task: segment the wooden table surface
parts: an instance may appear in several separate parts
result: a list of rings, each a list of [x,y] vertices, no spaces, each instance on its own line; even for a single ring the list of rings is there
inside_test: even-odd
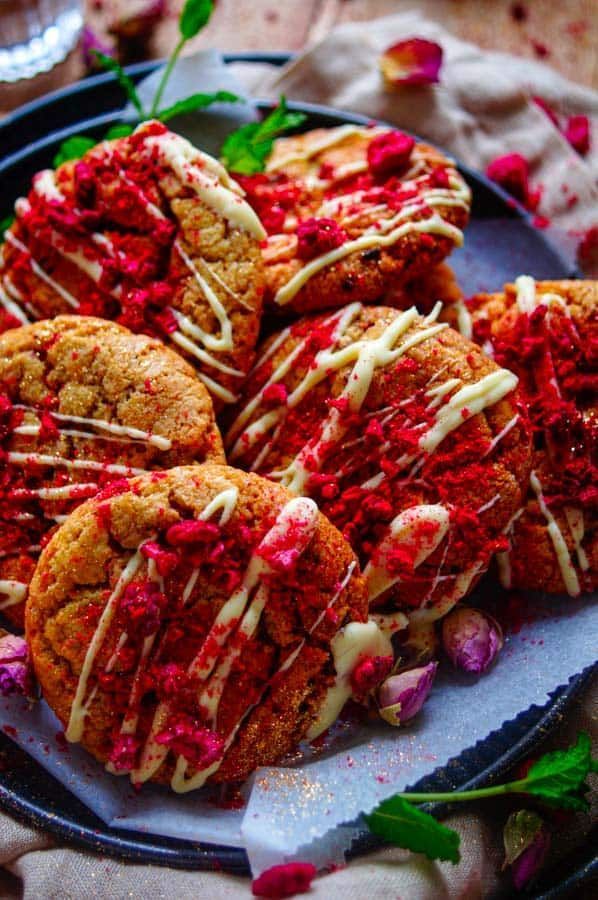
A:
[[[190,49],[210,46],[225,50],[282,50],[297,51],[321,38],[336,24],[351,21],[368,20],[391,13],[419,8],[424,15],[440,22],[454,33],[483,47],[498,49],[533,59],[541,59],[571,79],[598,89],[598,0],[532,0],[516,3],[511,0],[217,0],[215,11],[208,27],[190,45]],[[74,53],[67,62],[31,82],[0,86],[0,115],[35,97],[82,77],[84,72],[80,54]],[[166,14],[155,30],[147,49],[147,56],[156,58],[168,55],[177,38],[177,17],[184,0],[166,0]],[[139,0],[86,0],[86,21],[106,43],[114,43],[106,28],[118,5],[130,10]]]

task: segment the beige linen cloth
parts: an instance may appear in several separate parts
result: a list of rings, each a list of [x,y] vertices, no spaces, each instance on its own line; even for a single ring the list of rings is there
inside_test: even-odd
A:
[[[439,26],[409,12],[372,22],[341,26],[282,71],[244,66],[237,71],[257,94],[275,96],[284,91],[289,98],[328,104],[387,120],[432,140],[474,167],[483,168],[491,158],[509,152],[521,152],[531,161],[534,186],[544,185],[540,212],[555,221],[562,246],[565,232],[582,231],[598,223],[598,146],[583,161],[576,155],[543,112],[529,99],[533,95],[542,96],[564,115],[583,113],[592,117],[595,141],[598,145],[598,94],[565,80],[544,66],[502,54],[484,52],[451,36]],[[209,896],[213,900],[250,896],[250,880],[219,873],[190,872],[121,862],[60,845],[52,838],[0,814],[0,898],[25,897],[31,900],[105,898],[109,900],[124,898],[195,900]],[[315,880],[310,896],[321,898],[429,900],[486,898],[509,890],[508,876],[500,876],[502,827],[512,806],[493,802],[465,808],[445,821],[461,833],[462,860],[459,866],[432,862],[396,848],[387,848],[353,860],[346,868]],[[441,42],[445,54],[440,86],[385,92],[376,66],[379,53],[390,44],[415,35]],[[586,692],[550,740],[550,746],[565,746],[583,728],[598,741],[596,683]],[[591,816],[583,816],[556,832],[548,865],[558,865],[589,827]],[[568,209],[562,183],[580,198],[574,209]]]

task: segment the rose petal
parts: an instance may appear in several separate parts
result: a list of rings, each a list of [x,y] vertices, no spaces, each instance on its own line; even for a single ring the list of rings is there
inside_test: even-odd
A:
[[[565,137],[570,144],[580,155],[585,156],[588,152],[590,148],[590,125],[588,117],[584,115],[574,115],[569,118],[563,133]]]
[[[313,864],[301,862],[292,862],[281,865],[273,866],[265,871],[252,882],[252,892],[254,896],[272,898],[284,898],[308,891],[317,872]]]
[[[380,58],[380,67],[386,83],[390,86],[402,84],[421,85],[426,85],[440,82],[439,75],[443,57],[443,51],[440,45],[432,41],[416,37],[401,41],[389,47]]]

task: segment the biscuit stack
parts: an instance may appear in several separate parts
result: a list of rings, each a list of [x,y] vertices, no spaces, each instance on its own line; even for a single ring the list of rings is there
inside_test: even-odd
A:
[[[348,700],[373,708],[378,686],[392,673],[429,660],[436,652],[438,623],[494,566],[505,586],[577,595],[595,588],[598,557],[596,534],[597,283],[536,283],[525,275],[499,293],[464,300],[445,259],[460,242],[469,215],[470,191],[451,160],[396,130],[348,126],[277,140],[265,173],[235,179],[216,161],[155,121],[128,137],[100,144],[79,160],[37,175],[7,234],[0,263],[0,443],[1,449],[0,609],[16,628],[24,626],[36,674],[70,741],[79,741],[114,773],[127,773],[135,785],[154,779],[181,793],[210,783],[243,781],[256,767],[280,761],[304,739],[314,739],[331,726]]]

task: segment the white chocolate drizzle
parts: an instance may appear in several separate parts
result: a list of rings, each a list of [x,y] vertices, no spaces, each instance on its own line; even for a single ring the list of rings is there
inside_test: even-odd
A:
[[[388,532],[373,552],[364,572],[370,602],[385,592],[400,580],[400,575],[390,574],[388,567],[388,559],[393,549],[399,546],[405,548],[413,547],[413,567],[417,568],[435,551],[447,534],[449,527],[449,514],[445,507],[439,504],[413,506],[398,514],[390,524]],[[421,526],[432,525],[434,530],[430,532]]]
[[[267,161],[266,172],[276,172],[295,162],[306,162],[321,153],[343,142],[346,138],[358,135],[374,136],[384,132],[385,128],[369,128],[350,124],[346,124],[335,128],[327,129],[325,134],[320,138],[304,145],[290,153]]]
[[[99,418],[84,417],[56,412],[51,412],[52,419],[59,422],[70,423],[78,425],[88,425],[122,439],[150,444],[164,451],[170,450],[172,446],[172,441],[164,436],[133,427],[124,425]],[[15,434],[34,435],[39,433],[39,425],[25,424],[14,429]],[[63,433],[74,436],[84,437],[90,439],[108,439],[100,435],[88,432],[58,429]],[[15,404],[15,408],[22,409],[28,412],[37,413],[37,409],[21,404]]]
[[[68,469],[97,471],[111,474],[127,476],[142,474],[147,470],[119,464],[105,463],[97,460],[77,459],[68,459],[60,456],[31,452],[9,451],[7,455],[7,461],[12,464],[35,465],[53,467],[63,467]]]
[[[403,237],[414,232],[437,234],[451,238],[457,246],[461,245],[463,236],[460,230],[446,221],[436,213],[426,219],[404,222],[395,228],[392,227],[396,221],[403,217],[401,213],[393,219],[384,222],[385,228],[367,230],[363,235],[353,240],[347,241],[336,248],[311,260],[302,267],[278,290],[273,299],[274,303],[280,306],[287,305],[314,274],[352,253],[374,248],[391,246]]]
[[[553,545],[565,587],[570,596],[577,596],[580,592],[579,580],[566,542],[562,532],[554,516],[548,507],[544,497],[541,483],[535,471],[531,472],[530,479],[530,485],[535,494],[541,512],[547,523],[547,530]]]
[[[259,240],[266,238],[266,233],[259,219],[253,210],[243,198],[241,190],[218,161],[193,147],[189,141],[171,132],[160,135],[152,135],[145,138],[144,145],[151,153],[155,148],[160,156],[175,173],[182,183],[197,193],[201,200],[229,221],[232,226],[246,231]]]
[[[0,611],[20,603],[25,599],[27,592],[27,584],[11,579],[0,579],[0,595],[4,595],[5,599],[0,599]]]
[[[331,642],[335,671],[335,683],[327,692],[317,717],[307,733],[307,739],[313,740],[325,731],[337,718],[343,707],[352,694],[351,674],[360,660],[372,656],[393,656],[393,650],[390,638],[374,619],[370,618],[367,623],[350,622],[335,635]]]

